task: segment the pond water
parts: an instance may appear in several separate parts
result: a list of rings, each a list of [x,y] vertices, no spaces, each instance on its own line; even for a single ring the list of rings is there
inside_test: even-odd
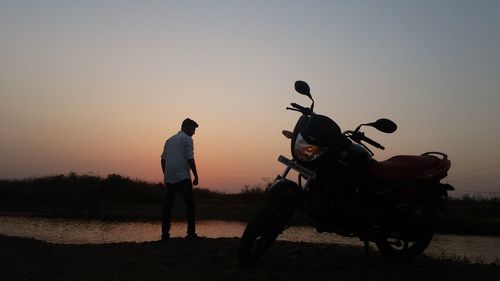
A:
[[[21,237],[30,237],[35,239],[53,243],[76,244],[92,244],[126,242],[140,242],[155,241],[160,239],[161,227],[161,222],[108,222],[93,220],[54,219],[27,217],[0,216],[0,234]],[[429,256],[437,258],[451,258],[465,260],[474,263],[491,263],[500,264],[500,237],[490,236],[435,235],[431,244],[425,252]],[[342,244],[362,246],[361,242],[356,238],[347,238],[335,234],[319,233],[310,227],[291,227],[278,237],[279,240],[299,242]],[[246,224],[238,222],[220,221],[198,221],[197,226],[197,233],[201,236],[212,238],[221,238],[240,237],[244,230]],[[172,237],[185,237],[186,226],[184,222],[173,223],[171,230]]]

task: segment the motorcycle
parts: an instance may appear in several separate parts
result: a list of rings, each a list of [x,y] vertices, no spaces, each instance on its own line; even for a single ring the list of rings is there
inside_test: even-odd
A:
[[[379,251],[389,259],[403,261],[414,259],[426,249],[433,237],[433,222],[436,212],[444,210],[443,199],[454,187],[440,181],[446,177],[451,164],[446,154],[439,152],[428,152],[421,155],[398,155],[384,161],[378,161],[372,158],[374,154],[367,145],[383,150],[383,146],[367,136],[361,130],[362,126],[371,127],[385,133],[393,133],[398,127],[392,120],[383,118],[374,122],[361,124],[354,130],[341,131],[340,127],[329,117],[314,113],[314,100],[311,94],[309,85],[303,81],[295,81],[295,91],[308,97],[312,102],[311,107],[305,107],[295,103],[285,109],[301,113],[293,131],[284,130],[282,135],[291,140],[291,148],[292,160],[280,155],[278,161],[286,166],[282,174],[278,176],[266,191],[266,196],[259,209],[247,225],[241,238],[238,254],[240,263],[247,265],[255,263],[266,253],[278,236],[298,218],[305,217],[310,219],[318,232],[327,232],[349,237],[358,237],[363,243],[368,257],[369,242],[375,243]],[[296,182],[287,178],[292,169],[299,175]]]

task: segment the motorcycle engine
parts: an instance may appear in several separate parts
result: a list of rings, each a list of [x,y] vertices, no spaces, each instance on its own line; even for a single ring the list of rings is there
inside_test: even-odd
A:
[[[358,144],[352,143],[341,150],[339,161],[328,165],[323,164],[321,168],[317,170],[318,177],[315,181],[311,183],[311,214],[315,218],[317,230],[330,232],[332,231],[339,232],[350,231],[355,221],[354,217],[359,204],[361,188],[365,183],[367,169],[373,160],[372,156],[365,148]]]

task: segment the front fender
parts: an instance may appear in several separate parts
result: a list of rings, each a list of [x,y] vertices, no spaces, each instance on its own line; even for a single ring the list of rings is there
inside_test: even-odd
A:
[[[303,190],[299,187],[297,183],[294,182],[287,179],[282,178],[275,181],[271,187],[269,187],[268,192],[271,196],[272,198],[279,199],[296,199],[300,198],[303,192]]]

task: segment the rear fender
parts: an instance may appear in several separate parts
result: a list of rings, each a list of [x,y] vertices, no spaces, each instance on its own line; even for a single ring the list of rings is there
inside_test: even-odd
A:
[[[439,210],[444,212],[445,210],[444,202],[443,198],[448,196],[448,191],[454,190],[453,186],[446,184],[440,183],[436,183],[429,185],[429,184],[413,186],[413,187],[406,190],[401,198],[412,205],[417,205],[421,204],[429,210]]]
[[[443,212],[446,212],[446,210],[443,198],[448,197],[448,191],[452,191],[455,190],[454,187],[448,184],[439,183],[431,193],[430,200],[434,207],[435,208]]]

